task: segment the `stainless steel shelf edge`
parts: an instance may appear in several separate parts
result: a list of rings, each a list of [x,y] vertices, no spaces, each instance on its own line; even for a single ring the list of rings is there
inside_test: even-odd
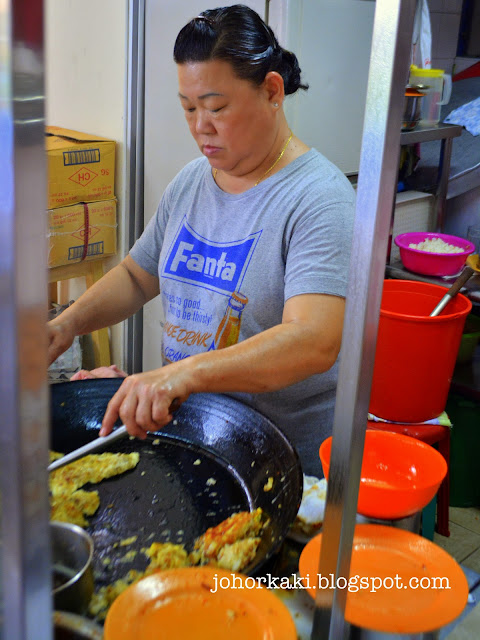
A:
[[[400,144],[403,145],[426,142],[437,140],[457,137],[461,135],[463,127],[459,125],[453,125],[442,123],[437,124],[439,125],[431,126],[423,126],[419,125],[414,129],[410,131],[405,131],[401,132],[400,140]]]

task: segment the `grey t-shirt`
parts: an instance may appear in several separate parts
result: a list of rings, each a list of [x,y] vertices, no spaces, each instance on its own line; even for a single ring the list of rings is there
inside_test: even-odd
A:
[[[203,157],[190,162],[167,187],[156,213],[131,251],[132,258],[149,273],[159,276],[165,319],[163,330],[162,359],[167,364],[200,352],[226,347],[281,323],[284,304],[290,297],[307,293],[315,293],[345,296],[347,283],[354,214],[354,191],[344,174],[317,151],[312,149],[258,185],[240,194],[230,194],[221,190],[214,181],[208,161]],[[338,362],[326,373],[317,375],[278,391],[256,394],[230,393],[263,413],[284,431],[298,450],[305,473],[322,476],[318,448],[325,437],[331,434]]]

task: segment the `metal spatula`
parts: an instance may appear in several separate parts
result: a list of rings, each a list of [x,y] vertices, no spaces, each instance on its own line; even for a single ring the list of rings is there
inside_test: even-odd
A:
[[[105,446],[114,442],[128,435],[127,429],[123,424],[110,434],[106,436],[96,438],[96,439],[56,460],[49,465],[46,469],[50,472],[82,457],[86,455],[97,451]],[[175,398],[169,408],[169,412],[172,413],[178,409],[181,403],[179,399]]]
[[[83,446],[71,452],[52,462],[47,468],[49,472],[68,464],[86,455],[97,451],[105,446],[114,442],[128,435],[126,427],[122,425],[110,434],[106,436],[97,438]]]
[[[437,316],[459,291],[475,272],[480,272],[479,255],[471,255],[467,260],[467,266],[465,266],[460,275],[454,283],[436,306],[430,315],[430,317]]]

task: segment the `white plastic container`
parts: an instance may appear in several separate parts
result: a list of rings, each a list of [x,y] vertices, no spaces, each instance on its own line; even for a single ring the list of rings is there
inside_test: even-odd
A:
[[[452,84],[451,75],[447,74],[442,69],[423,69],[412,65],[410,69],[410,84],[422,87],[421,91],[425,93],[421,106],[421,115],[420,124],[427,125],[434,125],[439,123],[441,112],[441,106],[448,104],[451,96]]]

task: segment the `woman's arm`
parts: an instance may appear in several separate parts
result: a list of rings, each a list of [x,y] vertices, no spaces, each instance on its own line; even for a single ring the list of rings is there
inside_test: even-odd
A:
[[[128,377],[110,402],[104,419],[101,436],[110,432],[116,420],[119,416],[131,434],[144,439],[148,430],[157,430],[172,419],[170,408],[174,400],[182,402],[192,393],[205,392],[226,392],[233,391],[254,393],[272,391],[291,385],[316,373],[327,371],[335,362],[340,349],[345,301],[340,297],[316,294],[306,294],[293,297],[285,304],[282,323],[244,341],[221,350],[205,352],[168,365],[162,368]]]
[[[331,368],[337,359],[341,344],[345,300],[340,297],[316,294],[305,294],[290,298],[285,305],[281,324],[271,328],[231,347],[211,353],[216,356],[215,361],[208,358],[208,353],[200,354],[195,364],[195,377],[205,387],[215,386],[219,392],[230,391],[259,392],[273,391],[288,386],[317,373],[321,373]]]
[[[113,325],[129,317],[159,293],[159,282],[157,277],[150,274],[139,266],[131,257],[127,256],[121,263],[108,272],[97,282],[92,286],[72,305],[47,324],[49,341],[48,356],[50,364],[71,345],[75,336],[86,334],[98,329]]]

